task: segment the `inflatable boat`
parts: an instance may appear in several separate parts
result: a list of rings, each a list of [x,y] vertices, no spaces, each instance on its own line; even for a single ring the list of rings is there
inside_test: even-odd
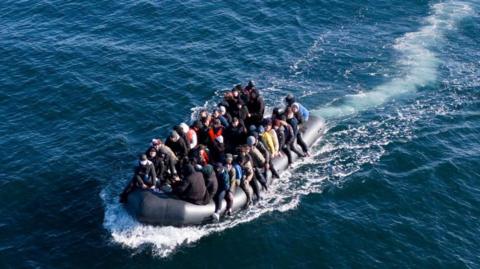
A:
[[[128,212],[141,223],[165,226],[178,226],[197,225],[207,223],[212,221],[212,215],[215,210],[215,205],[213,201],[206,205],[197,205],[182,200],[170,193],[138,189],[129,194],[127,203],[125,205]],[[302,131],[302,135],[305,142],[309,148],[323,135],[325,127],[324,121],[321,118],[310,116]],[[242,209],[246,204],[247,200],[246,195],[241,188],[237,188],[234,198],[232,209],[235,211]],[[273,159],[273,164],[276,169],[280,173],[286,170],[288,165],[288,161],[286,156],[282,155]],[[221,213],[224,214],[226,207],[226,203],[225,199],[222,203]],[[268,172],[268,184],[272,184],[272,176]],[[293,161],[299,157],[292,153]]]

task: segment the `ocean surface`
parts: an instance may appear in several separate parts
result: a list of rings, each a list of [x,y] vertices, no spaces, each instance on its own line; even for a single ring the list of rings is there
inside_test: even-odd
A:
[[[26,0],[0,2],[0,230],[0,268],[403,268],[480,268],[480,4],[477,0],[413,1],[386,0],[368,1],[94,1]],[[254,79],[271,109],[288,93],[292,93],[315,114],[325,118],[327,126],[325,135],[312,150],[314,154],[283,174],[259,205],[216,224],[182,228],[144,226],[133,220],[117,202],[119,193],[130,178],[137,154],[144,151],[153,137],[164,137],[175,124],[190,120],[192,114],[201,107],[214,105],[223,91]]]

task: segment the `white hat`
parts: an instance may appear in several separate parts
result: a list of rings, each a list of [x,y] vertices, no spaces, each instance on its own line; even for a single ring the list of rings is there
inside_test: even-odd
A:
[[[224,140],[223,136],[219,136],[215,139],[220,143],[223,143],[224,141]]]

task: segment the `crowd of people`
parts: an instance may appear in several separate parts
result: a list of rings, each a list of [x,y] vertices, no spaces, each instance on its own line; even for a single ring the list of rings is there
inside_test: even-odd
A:
[[[234,196],[237,188],[242,188],[247,196],[247,208],[252,202],[254,197],[261,199],[260,189],[268,189],[267,174],[270,170],[274,179],[280,177],[271,161],[277,156],[286,155],[289,166],[292,161],[292,152],[301,157],[309,155],[308,148],[302,137],[302,127],[309,117],[309,111],[295,100],[294,95],[286,95],[284,108],[275,107],[270,117],[265,117],[265,102],[253,82],[249,81],[246,87],[238,85],[225,93],[223,99],[213,111],[202,110],[198,113],[198,117],[190,126],[183,122],[174,128],[166,140],[158,138],[152,139],[151,146],[141,155],[133,177],[120,196],[120,202],[125,203],[128,198],[128,194],[137,188],[144,189],[169,189],[181,199],[199,205],[206,205],[213,199],[215,203],[214,219],[218,220],[222,202],[225,198],[227,205],[226,213],[231,215]],[[301,149],[297,148],[297,143]]]

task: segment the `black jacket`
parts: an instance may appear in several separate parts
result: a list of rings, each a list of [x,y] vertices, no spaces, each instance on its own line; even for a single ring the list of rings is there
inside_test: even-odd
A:
[[[179,160],[184,159],[182,158],[187,157],[188,152],[188,148],[186,143],[184,139],[181,137],[176,141],[174,141],[169,137],[166,142],[165,145],[169,147],[175,154]]]
[[[207,196],[207,192],[205,184],[202,173],[195,171],[189,175],[185,176],[181,182],[176,185],[174,185],[173,190],[176,195],[180,198],[191,203],[200,205],[205,204],[205,197]]]

